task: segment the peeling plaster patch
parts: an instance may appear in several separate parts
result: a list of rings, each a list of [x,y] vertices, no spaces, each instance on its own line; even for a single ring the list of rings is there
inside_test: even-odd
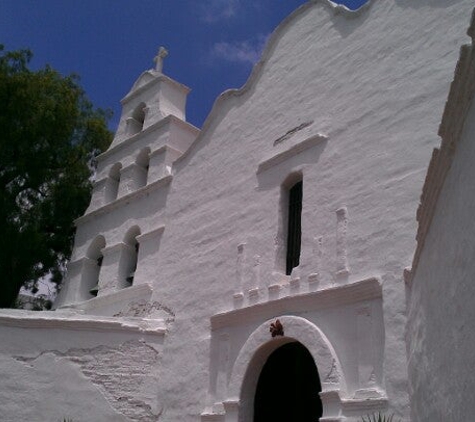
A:
[[[125,309],[121,311],[114,315],[114,317],[122,317],[126,316],[131,317],[146,317],[155,316],[153,311],[161,311],[165,312],[169,320],[174,320],[175,314],[170,308],[156,301],[151,303],[144,300],[140,300],[142,301],[132,303]]]
[[[162,411],[155,414],[149,404],[141,400],[144,381],[148,378],[151,370],[157,363],[159,352],[142,340],[133,340],[124,343],[117,348],[110,347],[102,345],[91,349],[73,348],[63,353],[56,350],[44,351],[35,357],[14,356],[17,361],[30,365],[43,355],[50,354],[66,359],[78,365],[82,374],[98,388],[109,403],[115,410],[133,421],[148,422],[157,422]]]

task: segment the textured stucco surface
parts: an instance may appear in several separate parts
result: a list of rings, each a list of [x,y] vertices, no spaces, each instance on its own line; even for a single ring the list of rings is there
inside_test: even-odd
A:
[[[162,336],[151,334],[147,335],[129,332],[116,333],[112,327],[105,331],[92,319],[92,327],[80,330],[81,320],[76,327],[62,327],[60,322],[56,327],[42,328],[36,323],[37,328],[19,327],[13,318],[18,311],[1,311],[0,318],[9,318],[9,324],[3,323],[1,328],[0,363],[2,370],[0,397],[2,411],[1,420],[7,422],[30,421],[61,421],[65,418],[71,418],[75,421],[95,420],[100,421],[156,421],[161,409],[161,403],[157,397],[157,374],[152,372],[159,365],[162,345]],[[47,312],[36,313],[39,318],[48,318]],[[25,313],[33,318],[34,312]]]
[[[178,165],[167,203],[167,218],[173,223],[165,229],[157,266],[163,269],[158,276],[154,296],[169,304],[180,315],[165,347],[164,360],[168,382],[163,392],[169,407],[165,414],[172,421],[184,416],[177,409],[181,394],[190,397],[187,420],[193,420],[192,414],[199,411],[205,398],[205,388],[208,376],[207,336],[209,315],[231,306],[237,245],[246,241],[249,257],[260,255],[262,283],[270,284],[276,267],[275,238],[279,230],[279,208],[280,186],[291,172],[302,170],[304,183],[303,226],[303,248],[300,271],[302,278],[315,271],[313,251],[314,237],[324,238],[320,271],[322,284],[331,284],[336,266],[335,250],[336,210],[345,204],[349,212],[348,239],[348,258],[352,280],[377,274],[383,279],[385,335],[384,380],[392,411],[408,418],[407,378],[404,339],[405,320],[403,270],[410,262],[414,250],[415,214],[430,153],[437,140],[437,130],[460,45],[464,39],[471,5],[467,2],[447,3],[378,1],[364,14],[352,19],[336,14],[320,3],[296,14],[276,35],[256,80],[240,95],[230,95],[220,102],[191,151]],[[259,163],[272,155],[273,142],[289,130],[309,120],[314,122],[308,129],[310,133],[324,133],[328,141],[265,172],[256,175]],[[189,342],[196,346],[194,369],[184,368],[182,362],[189,362]],[[339,352],[348,358],[353,352],[351,338],[347,338],[346,347]],[[203,334],[189,339],[190,332]]]
[[[432,221],[412,284],[407,335],[412,409],[413,422],[457,420],[466,420],[475,413],[475,405],[473,398],[475,357],[474,353],[475,341],[475,241],[475,169],[473,164],[475,159],[475,105],[472,101],[462,136],[458,143],[455,156],[441,192]]]
[[[406,317],[403,271],[410,263],[415,247],[416,211],[432,148],[438,143],[437,130],[473,4],[469,1],[410,0],[377,0],[354,15],[332,7],[326,2],[311,2],[301,7],[277,28],[247,84],[241,90],[225,92],[217,101],[198,138],[192,143],[193,127],[179,132],[173,126],[149,128],[134,144],[119,136],[114,143],[115,150],[103,157],[99,175],[106,177],[115,160],[130,165],[147,142],[152,149],[168,145],[190,148],[175,163],[165,182],[109,205],[106,212],[79,219],[73,261],[80,262],[95,236],[103,235],[107,250],[100,276],[113,283],[119,261],[118,251],[128,230],[137,225],[143,238],[134,285],[110,299],[106,295],[78,305],[75,290],[81,278],[71,275],[58,305],[71,305],[79,312],[139,319],[162,318],[167,321],[166,333],[158,338],[133,331],[111,334],[95,331],[94,326],[78,335],[75,331],[0,327],[1,333],[12,337],[12,345],[1,345],[2,370],[10,384],[26,393],[32,387],[39,402],[46,403],[51,392],[39,385],[50,385],[60,375],[63,401],[55,409],[40,407],[39,421],[65,416],[83,420],[82,406],[90,400],[94,420],[197,421],[204,410],[219,420],[229,398],[227,387],[243,346],[267,321],[280,316],[302,319],[324,338],[343,381],[339,385],[345,421],[353,422],[372,409],[357,399],[372,393],[376,409],[392,411],[405,421],[410,420],[404,336]],[[302,249],[300,264],[291,277],[283,275],[283,190],[295,177],[303,178]],[[8,404],[6,421],[32,414],[15,399]],[[237,318],[232,312],[235,292],[243,293],[244,308]],[[276,285],[279,296],[291,299],[273,300],[268,288]],[[258,297],[248,298],[248,289],[258,288]],[[261,349],[270,353],[274,346],[270,341]],[[330,385],[335,376],[322,373]],[[238,246],[245,244],[245,253],[238,255]],[[363,286],[352,291],[351,283]],[[315,292],[308,281],[315,280]],[[262,303],[252,307],[252,300]]]

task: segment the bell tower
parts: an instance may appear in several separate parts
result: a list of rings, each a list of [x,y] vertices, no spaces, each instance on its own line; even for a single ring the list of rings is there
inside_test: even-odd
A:
[[[84,215],[76,220],[76,230],[75,244],[63,288],[56,302],[56,307],[76,308],[91,314],[108,315],[120,314],[132,303],[147,302],[151,295],[154,271],[153,266],[159,251],[160,239],[166,224],[163,210],[173,176],[173,165],[192,145],[199,133],[198,129],[187,122],[185,113],[186,99],[190,89],[163,73],[164,60],[169,53],[164,47],[160,47],[154,60],[155,67],[142,73],[125,97],[121,100],[122,112],[117,132],[109,149],[97,157],[97,171],[90,204]]]
[[[168,52],[164,47],[160,47],[158,53],[154,59],[155,65],[155,69],[150,69],[142,73],[132,87],[129,93],[121,100],[122,108],[122,113],[117,132],[111,147],[116,145],[128,138],[152,126],[169,115],[174,116],[181,120],[186,121],[185,109],[186,105],[186,99],[190,89],[170,78],[163,73],[164,59],[168,56]]]

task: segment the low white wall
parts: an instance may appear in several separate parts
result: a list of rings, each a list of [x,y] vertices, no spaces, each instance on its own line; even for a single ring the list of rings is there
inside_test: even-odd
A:
[[[158,397],[157,365],[160,360],[166,325],[161,321],[141,321],[137,319],[89,317],[71,313],[1,310],[0,315],[0,357],[1,376],[0,402],[2,422],[62,422],[64,417],[79,422],[83,421],[118,422],[155,422],[162,409],[162,404]]]

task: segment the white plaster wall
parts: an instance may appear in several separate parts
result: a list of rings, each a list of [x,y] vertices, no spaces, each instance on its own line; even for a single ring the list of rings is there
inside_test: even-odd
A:
[[[308,323],[315,324],[324,334],[335,351],[341,370],[341,377],[335,373],[335,368],[319,368],[319,376],[322,384],[335,384],[336,379],[340,378],[342,398],[353,398],[356,392],[363,389],[377,389],[382,385],[383,371],[382,367],[384,347],[384,327],[381,302],[380,298],[361,300],[354,298],[355,303],[339,304],[331,303],[333,299],[326,297],[327,303],[314,298],[314,308],[309,310],[309,298],[299,297],[292,301],[287,300],[285,304],[272,302],[257,311],[245,309],[238,316],[221,316],[221,320],[229,319],[227,324],[221,324],[213,330],[210,369],[210,398],[207,405],[211,407],[216,402],[232,398],[235,392],[228,391],[219,383],[220,373],[224,364],[218,365],[217,360],[223,358],[220,348],[221,339],[225,338],[229,348],[225,361],[228,376],[235,371],[236,361],[246,342],[254,331],[262,324],[277,317],[283,322],[285,335],[292,339],[292,335],[285,322],[289,315],[300,317]],[[365,355],[374,379],[361,379],[362,365],[361,354]],[[359,317],[363,312],[368,318],[367,331],[362,333]],[[266,341],[270,344],[279,340],[279,337],[272,339],[269,333],[269,324],[265,324]],[[308,338],[293,338],[306,345]],[[322,351],[316,350],[317,354]]]
[[[60,317],[59,312],[33,312],[2,310],[0,314],[1,325],[0,330],[0,365],[2,369],[0,396],[2,422],[30,421],[34,422],[59,421],[69,418],[75,421],[154,422],[160,413],[162,404],[157,395],[157,373],[153,370],[160,364],[163,335],[143,334],[130,331],[115,332],[113,327],[106,331],[93,321],[89,323],[89,329],[75,327],[70,323],[58,323],[54,329],[47,319]],[[20,328],[19,323],[5,324],[4,318],[16,317],[43,318],[44,329],[36,320],[29,329],[24,323]]]
[[[110,210],[108,216],[99,215],[78,229],[74,259],[80,258],[95,235],[103,234],[108,247],[122,241],[128,229],[137,224],[143,233],[166,225],[158,240],[160,248],[147,254],[147,260],[138,263],[138,277],[153,283],[152,302],[145,304],[143,291],[139,303],[133,302],[122,312],[144,317],[163,312],[175,319],[162,344],[160,359],[147,370],[153,380],[152,398],[140,390],[139,401],[146,397],[154,412],[161,411],[161,422],[197,421],[206,404],[210,381],[211,316],[231,309],[236,283],[237,245],[246,242],[245,282],[249,288],[254,258],[258,254],[261,287],[288,280],[277,272],[282,265],[276,261],[276,243],[279,231],[281,184],[296,170],[303,174],[302,254],[299,272],[303,284],[311,273],[320,273],[320,288],[334,287],[339,261],[348,260],[350,282],[377,275],[384,283],[380,315],[385,324],[379,348],[384,352],[380,378],[389,399],[389,409],[407,420],[409,414],[404,339],[405,312],[402,273],[413,255],[416,208],[432,147],[438,142],[436,132],[457,58],[458,47],[464,40],[472,1],[406,0],[378,0],[357,15],[334,11],[326,2],[314,2],[302,7],[279,27],[245,89],[226,93],[218,100],[199,137],[188,153],[174,165],[172,184]],[[59,355],[43,351],[106,346],[119,350],[124,342],[103,333],[89,333],[87,338],[59,330],[47,331],[14,329],[5,334],[14,339],[12,347],[0,349],[8,380],[14,380],[17,362],[9,356],[25,353],[48,355],[47,373],[30,372],[18,384],[50,384],[63,373],[53,365]],[[337,312],[315,312],[309,316],[337,346],[349,380],[349,396],[355,391],[355,364],[350,353],[355,337],[353,328],[344,324],[351,316],[348,309],[339,317]],[[68,367],[64,392],[74,401],[68,416],[74,417],[96,391],[94,385],[74,381],[83,376]],[[262,170],[261,163],[319,133],[327,138],[293,157]],[[344,206],[348,211],[347,247],[336,249],[337,210]],[[307,121],[314,122],[274,148],[273,142]],[[105,402],[97,405],[97,420],[109,420],[113,412],[106,406]],[[246,324],[235,333],[237,346],[253,328]],[[9,407],[9,414],[31,415],[16,402]],[[56,416],[53,410],[40,408],[42,421]],[[114,305],[97,299],[92,300],[117,313]],[[99,362],[92,373],[100,373],[105,362]],[[45,402],[50,395],[46,391],[37,396]],[[143,361],[132,350],[134,363]],[[321,254],[314,238],[321,238]],[[123,148],[121,160],[130,160]],[[94,362],[96,353],[86,352]],[[275,308],[276,316],[286,311]],[[25,339],[31,342],[31,349],[25,346]]]
[[[408,348],[412,417],[414,422],[473,420],[475,413],[475,404],[473,400],[475,357],[474,353],[475,343],[475,241],[475,167],[475,106],[472,102],[466,121],[462,137],[458,143],[455,157],[439,197],[434,215],[412,283],[408,324]]]
[[[383,282],[383,307],[386,326],[385,337],[384,379],[391,410],[408,419],[409,414],[404,339],[405,314],[402,269],[409,264],[414,250],[415,214],[428,160],[437,139],[436,133],[456,61],[458,45],[464,40],[471,2],[395,1],[380,0],[358,16],[336,14],[324,4],[318,3],[305,7],[281,27],[274,36],[263,63],[243,92],[226,94],[218,101],[195,146],[177,166],[166,208],[167,221],[158,261],[154,298],[168,305],[178,317],[165,346],[163,383],[161,393],[166,403],[163,418],[167,421],[193,421],[202,410],[208,384],[209,316],[232,307],[238,243],[247,242],[249,258],[260,255],[262,283],[269,284],[275,267],[275,237],[278,231],[280,185],[293,170],[302,170],[304,183],[303,246],[300,274],[304,278],[315,270],[314,237],[323,236],[323,250],[320,270],[323,285],[331,285],[336,267],[335,246],[336,219],[335,210],[346,204],[349,215],[348,238],[348,259],[351,273],[349,281],[378,274]],[[273,154],[273,141],[302,123],[314,120],[309,132],[327,134],[328,141],[256,176],[259,163]]]

